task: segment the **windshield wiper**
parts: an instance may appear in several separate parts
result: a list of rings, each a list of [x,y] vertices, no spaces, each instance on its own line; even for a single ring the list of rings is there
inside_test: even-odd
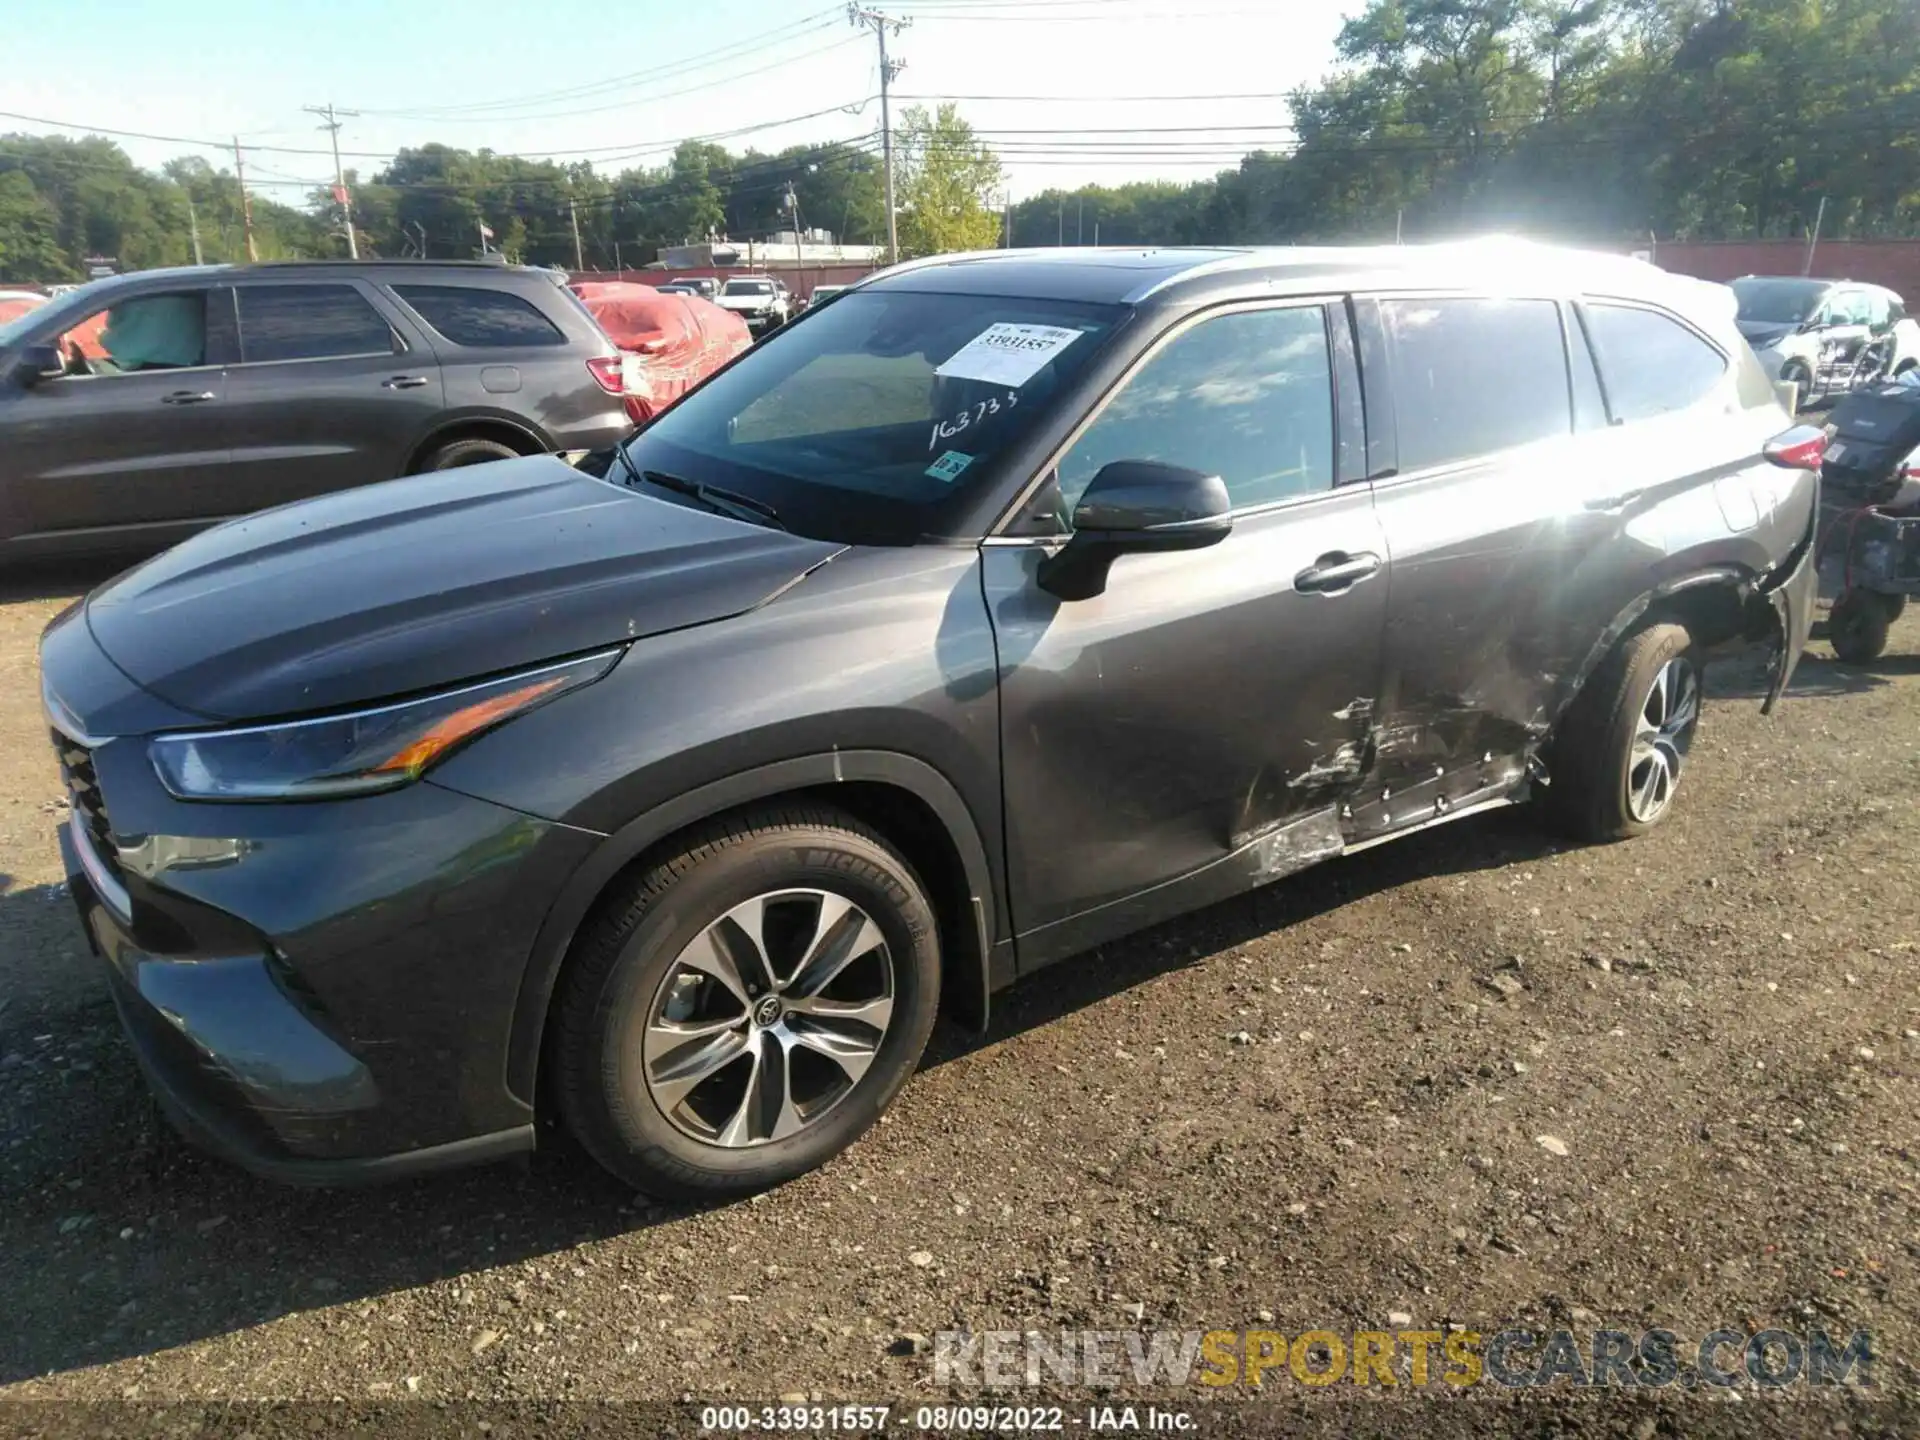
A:
[[[636,470],[631,461],[627,460],[628,469],[636,478],[699,501],[715,512],[753,523],[768,525],[781,530],[786,528],[773,507],[760,500],[739,493],[658,470]],[[620,452],[625,460],[624,446]]]

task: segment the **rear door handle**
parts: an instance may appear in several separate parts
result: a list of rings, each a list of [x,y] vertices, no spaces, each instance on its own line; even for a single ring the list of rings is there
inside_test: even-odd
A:
[[[1350,555],[1345,552],[1331,552],[1318,558],[1313,566],[1303,570],[1294,577],[1294,588],[1301,593],[1338,594],[1370,577],[1381,568],[1381,559],[1368,551]]]
[[[1644,487],[1608,496],[1589,499],[1584,504],[1585,509],[1592,512],[1619,512],[1644,496],[1648,492]]]
[[[217,398],[214,392],[208,391],[199,392],[183,391],[175,391],[161,397],[161,403],[172,405],[186,405],[213,402]]]
[[[398,390],[405,389],[412,389],[425,387],[429,382],[428,377],[418,376],[401,375],[392,377],[382,382],[383,388]]]

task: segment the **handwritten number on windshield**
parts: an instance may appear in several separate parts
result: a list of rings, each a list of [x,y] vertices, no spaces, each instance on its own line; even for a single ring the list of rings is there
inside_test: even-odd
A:
[[[1018,407],[1018,393],[1009,389],[1003,399],[991,397],[959,412],[952,419],[933,423],[928,446],[929,454],[944,440],[950,440],[965,431],[972,425],[980,423],[988,417]]]

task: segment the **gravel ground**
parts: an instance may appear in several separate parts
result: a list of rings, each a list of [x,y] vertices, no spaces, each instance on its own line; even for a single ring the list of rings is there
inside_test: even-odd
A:
[[[1259,1392],[1139,1391],[1133,1398],[1198,1409],[1203,1434],[1262,1434],[1282,1417],[1332,1432],[1453,1422],[1488,1433],[1902,1433],[1920,1345],[1916,1159],[1920,1154],[1920,901],[1920,610],[1899,624],[1889,658],[1867,671],[1839,667],[1817,638],[1780,713],[1762,719],[1751,665],[1718,669],[1681,806],[1653,837],[1604,849],[1560,849],[1520,811],[1485,816],[1332,864],[1088,956],[1004,996],[983,1041],[947,1031],[884,1123],[837,1164],[752,1202],[702,1211],[648,1206],[566,1153],[394,1188],[317,1194],[259,1183],[185,1148],[151,1110],[63,891],[53,833],[61,796],[38,707],[33,643],[44,623],[98,573],[31,577],[0,594],[0,1397],[108,1401],[119,1408],[0,1407],[10,1430],[81,1416],[98,1432],[150,1402],[342,1399],[477,1424],[476,1399],[543,1426],[600,1414],[567,1401],[817,1398],[918,1404],[945,1397],[922,1341],[940,1330],[1504,1328],[1872,1330],[1877,1391],[1828,1396],[1661,1392],[1632,1409],[1409,1392],[1306,1405],[1282,1366]],[[659,1416],[623,1423],[626,1433],[665,1433]]]

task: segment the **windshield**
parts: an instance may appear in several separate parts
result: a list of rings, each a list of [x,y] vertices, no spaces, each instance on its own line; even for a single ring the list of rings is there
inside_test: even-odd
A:
[[[628,447],[634,465],[724,487],[774,508],[788,529],[816,538],[863,544],[902,545],[948,533],[1003,458],[1084,368],[1128,311],[1120,307],[1008,297],[865,290],[850,292],[769,340],[658,417]]]
[[[729,281],[723,293],[730,295],[769,295],[773,293],[773,288],[770,282],[743,281]]]
[[[1826,289],[1823,282],[1787,278],[1779,279],[1739,279],[1731,284],[1738,300],[1738,319],[1763,323],[1799,324],[1811,316]]]

